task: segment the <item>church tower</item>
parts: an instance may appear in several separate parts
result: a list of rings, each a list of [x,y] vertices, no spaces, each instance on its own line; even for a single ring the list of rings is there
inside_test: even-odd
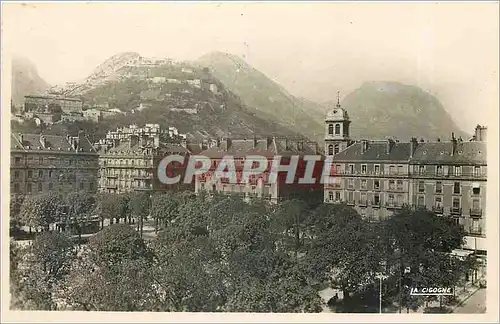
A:
[[[340,103],[339,92],[337,94],[337,103],[333,110],[329,111],[325,119],[326,128],[325,131],[325,155],[330,156],[335,155],[341,151],[347,148],[350,143],[349,130],[350,122],[349,117],[346,110],[341,107]]]

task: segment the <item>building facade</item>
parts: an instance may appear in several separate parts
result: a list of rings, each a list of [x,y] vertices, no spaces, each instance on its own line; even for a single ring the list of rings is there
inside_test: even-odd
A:
[[[324,202],[329,203],[339,203],[344,202],[354,207],[361,216],[369,220],[378,221],[391,216],[405,205],[425,207],[439,215],[450,217],[467,232],[465,248],[482,251],[486,249],[485,241],[486,175],[487,166],[486,159],[486,140],[487,128],[477,125],[473,139],[467,142],[455,138],[453,134],[450,141],[442,142],[419,142],[416,138],[404,143],[392,140],[380,141],[361,140],[344,145],[348,138],[344,138],[346,123],[342,123],[346,115],[337,104],[336,113],[331,112],[326,116],[327,132],[325,147],[328,155],[333,155],[333,160],[331,173],[335,175],[335,181],[324,185]],[[343,118],[332,118],[337,114]]]
[[[83,100],[79,98],[74,98],[51,95],[29,95],[25,97],[24,112],[41,112],[50,110],[50,112],[55,112],[60,109],[62,113],[66,114],[77,113],[81,113],[83,109]]]
[[[321,154],[316,143],[302,140],[283,137],[270,137],[262,139],[214,139],[203,143],[203,150],[198,154],[210,159],[212,164],[209,171],[196,177],[195,182],[195,193],[199,192],[230,194],[238,194],[247,199],[254,197],[262,198],[274,202],[301,194],[316,195],[321,199],[323,187],[320,182],[323,163]],[[269,181],[270,167],[275,156],[282,156],[281,164],[288,164],[293,155],[299,156],[298,165],[294,183],[285,183],[286,174],[282,172],[278,173],[277,181],[273,183]],[[268,165],[266,170],[260,174],[251,175],[246,181],[242,181],[243,167],[247,156],[261,156],[266,158]],[[317,183],[309,184],[298,184],[297,180],[304,175],[306,166],[303,159],[305,155],[319,155],[322,159],[316,163],[313,172],[313,177],[317,179]],[[235,162],[236,184],[228,178],[215,177],[215,171],[225,156],[232,156]]]
[[[62,199],[66,193],[83,190],[96,193],[98,185],[97,177],[98,173],[98,154],[85,136],[81,132],[77,137],[33,134],[11,134],[11,161],[10,184],[11,194],[32,195],[50,193],[55,193]]]

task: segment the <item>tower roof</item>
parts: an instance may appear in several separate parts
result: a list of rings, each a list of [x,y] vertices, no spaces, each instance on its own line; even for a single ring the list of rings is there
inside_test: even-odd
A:
[[[343,108],[341,107],[340,102],[340,91],[338,91],[337,94],[337,103],[335,107],[327,113],[326,120],[327,121],[344,121],[349,120],[349,117],[347,111]]]

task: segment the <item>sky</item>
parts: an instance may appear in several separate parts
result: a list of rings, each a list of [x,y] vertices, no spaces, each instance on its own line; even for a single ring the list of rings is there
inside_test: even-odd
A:
[[[3,50],[28,58],[35,64],[41,77],[51,84],[56,84],[83,79],[99,64],[114,54],[131,50],[145,56],[168,57],[178,60],[192,60],[212,51],[222,51],[242,56],[251,65],[282,85],[292,94],[320,102],[335,100],[338,89],[343,97],[366,81],[395,81],[419,86],[435,95],[461,128],[470,133],[476,124],[488,124],[492,110],[498,109],[498,68],[499,46],[498,3],[416,3],[346,3],[91,3],[58,3],[2,4]]]

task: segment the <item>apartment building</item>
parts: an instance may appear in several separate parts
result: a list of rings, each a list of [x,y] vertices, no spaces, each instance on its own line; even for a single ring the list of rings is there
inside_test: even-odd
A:
[[[462,225],[467,234],[465,247],[474,250],[485,250],[486,172],[487,168],[486,151],[486,142],[487,128],[479,125],[475,128],[475,136],[468,142],[455,138],[453,134],[450,141],[426,142],[412,138],[410,142],[401,142],[390,139],[383,141],[364,140],[353,142],[347,137],[349,124],[347,113],[338,105],[325,118],[326,128],[325,147],[328,155],[333,155],[332,173],[337,180],[333,183],[325,183],[324,188],[324,202],[329,203],[339,203],[344,202],[354,207],[362,217],[375,221],[382,220],[391,216],[405,205],[425,207],[439,215],[450,217],[458,224]]]
[[[302,158],[306,155],[321,155],[317,143],[303,140],[283,137],[269,137],[260,139],[225,139],[211,140],[203,145],[203,149],[199,154],[211,159],[212,166],[210,170],[204,174],[197,176],[195,182],[195,192],[198,193],[203,191],[208,193],[239,194],[248,199],[258,197],[274,202],[296,195],[303,194],[317,195],[321,199],[323,187],[320,182],[323,163],[322,159],[316,163],[312,176],[318,180],[314,184],[300,184],[296,181],[303,176],[305,171],[305,164]],[[269,179],[270,167],[274,157],[280,155],[282,164],[288,164],[291,156],[299,156],[299,161],[294,183],[285,183],[285,173],[278,173],[278,180],[273,184]],[[265,157],[268,162],[268,169],[262,173],[250,176],[246,182],[242,181],[242,171],[246,157],[255,155]],[[231,183],[230,179],[226,179],[215,176],[215,171],[225,156],[233,157],[235,164],[237,183]]]
[[[79,133],[78,136],[58,136],[38,134],[11,134],[11,147],[10,186],[11,194],[33,195],[47,193],[57,193],[62,200],[66,193],[81,190],[96,192],[97,188],[98,162],[98,154],[83,133]]]

